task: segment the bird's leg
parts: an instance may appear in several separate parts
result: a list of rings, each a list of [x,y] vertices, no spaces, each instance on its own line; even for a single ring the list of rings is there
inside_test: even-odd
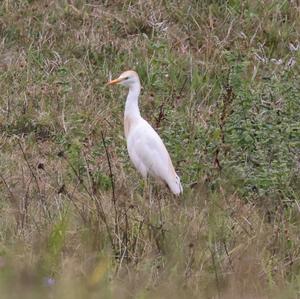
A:
[[[148,180],[148,176],[144,177],[144,181],[143,196],[144,200],[146,203],[147,196],[147,192]]]
[[[162,209],[162,205],[160,196],[158,194],[157,198],[159,213],[160,223],[161,227],[163,224],[163,220]]]
[[[145,209],[144,214],[145,212],[144,216],[146,220],[147,223],[150,223],[151,215],[151,201],[149,200],[151,196],[151,194],[148,199],[148,194],[150,194],[150,193],[149,190],[150,183],[149,185],[149,179],[148,174],[145,178],[144,176],[144,188],[143,193],[144,203],[147,208]]]
[[[152,191],[152,185],[150,181],[150,178],[148,178],[148,186],[149,200],[150,208],[151,208],[153,204]]]
[[[144,178],[144,190],[143,195],[145,202],[148,202],[150,208],[151,208],[153,204],[152,193],[152,187],[151,185],[149,176],[148,176]]]

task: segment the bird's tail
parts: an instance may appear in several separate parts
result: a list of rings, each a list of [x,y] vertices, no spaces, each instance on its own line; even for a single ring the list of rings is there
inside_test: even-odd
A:
[[[173,194],[174,193],[175,195],[179,195],[183,192],[183,188],[181,184],[180,179],[178,175],[177,176],[176,174],[175,179],[174,179],[170,182],[168,184],[169,187]]]

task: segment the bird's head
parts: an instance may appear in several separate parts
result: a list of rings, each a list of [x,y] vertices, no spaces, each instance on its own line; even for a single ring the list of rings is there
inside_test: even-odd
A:
[[[131,71],[126,71],[121,74],[117,79],[113,80],[112,80],[107,83],[108,85],[119,84],[129,87],[129,88],[133,86],[133,85],[140,84],[139,76],[138,75],[135,71],[129,70]]]

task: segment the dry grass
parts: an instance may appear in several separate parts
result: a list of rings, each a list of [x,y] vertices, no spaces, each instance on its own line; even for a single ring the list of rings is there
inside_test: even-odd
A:
[[[0,5],[0,91],[0,211],[0,287],[2,298],[99,298],[194,298],[299,298],[300,241],[299,236],[299,103],[299,47],[300,10],[298,1],[100,1],[55,1],[3,0]],[[157,129],[164,139],[183,180],[185,192],[179,200],[172,198],[162,186],[153,187],[153,204],[143,197],[143,186],[139,176],[129,163],[123,135],[122,118],[124,91],[111,90],[104,86],[110,75],[116,75],[130,67],[139,72],[144,87],[141,102],[142,113]],[[246,132],[249,128],[250,136],[237,133],[236,124]],[[255,149],[251,149],[249,138],[256,139]],[[250,97],[259,99],[254,105],[247,102]],[[273,128],[260,131],[265,125]],[[272,140],[280,140],[267,147]]]

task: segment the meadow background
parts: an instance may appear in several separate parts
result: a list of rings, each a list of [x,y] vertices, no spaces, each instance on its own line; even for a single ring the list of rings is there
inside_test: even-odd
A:
[[[235,0],[167,1],[1,0],[0,8],[0,298],[223,298],[300,298],[300,71],[300,1],[239,1]],[[176,200],[163,186],[152,185],[153,205],[144,196],[142,179],[129,162],[123,131],[123,111],[126,92],[122,87],[108,88],[105,83],[127,69],[134,69],[139,73],[143,87],[140,103],[142,114],[157,130],[166,144],[184,187],[184,194]]]

